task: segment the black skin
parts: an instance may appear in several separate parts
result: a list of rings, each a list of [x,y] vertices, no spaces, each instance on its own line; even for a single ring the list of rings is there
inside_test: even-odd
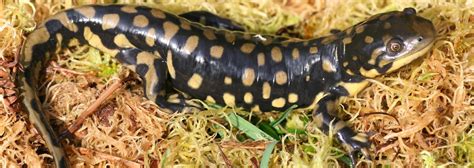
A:
[[[204,25],[222,29],[226,29],[234,31],[245,31],[241,26],[236,24],[232,21],[228,19],[215,15],[209,12],[203,11],[195,11],[179,15],[189,20],[195,22],[199,22]],[[327,133],[329,132],[329,125],[331,125],[330,121],[336,123],[341,120],[331,114],[335,114],[335,111],[331,111],[325,107],[329,103],[334,103],[338,101],[339,97],[349,95],[343,88],[333,88],[330,92],[330,94],[322,99],[317,103],[320,108],[313,110],[313,116],[320,114],[322,114],[324,123],[320,129]],[[349,138],[342,138],[345,137],[352,137],[358,134],[348,127],[344,127],[339,131],[336,134],[339,139],[346,140],[342,143],[350,144],[354,149],[349,155],[350,158],[353,164],[350,166],[355,167],[355,163],[357,162],[357,154],[360,149],[370,147],[370,143],[366,143],[353,140]],[[302,38],[299,34],[293,33],[295,26],[290,26],[279,29],[276,34],[279,35],[284,35],[284,34],[298,38]],[[336,35],[343,31],[338,29],[331,29],[329,33]],[[367,159],[370,159],[370,155],[366,155]],[[177,110],[180,107],[173,107]],[[171,106],[168,102],[167,106]],[[159,104],[160,106],[166,104]],[[201,22],[204,20],[206,22]]]
[[[220,29],[225,29],[233,31],[245,31],[245,29],[240,25],[236,23],[229,19],[221,17],[209,12],[205,11],[193,11],[185,13],[178,15],[185,18],[189,20],[189,21],[196,22],[200,23],[206,26],[214,27]]]

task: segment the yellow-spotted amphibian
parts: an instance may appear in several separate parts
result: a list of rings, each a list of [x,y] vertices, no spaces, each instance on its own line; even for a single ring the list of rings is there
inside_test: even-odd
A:
[[[179,111],[186,105],[180,101],[169,102],[158,93],[165,88],[165,84],[169,84],[174,88],[196,98],[223,105],[242,107],[247,110],[262,111],[282,111],[293,105],[303,108],[314,109],[313,116],[314,124],[326,132],[331,124],[337,137],[348,149],[352,158],[361,150],[366,156],[371,143],[366,134],[355,132],[335,115],[338,98],[355,95],[368,84],[367,79],[396,70],[428,52],[433,44],[435,36],[434,26],[430,21],[416,15],[416,11],[412,8],[379,14],[354,26],[326,37],[316,38],[308,40],[287,40],[283,38],[219,29],[221,21],[218,17],[212,26],[204,26],[190,16],[178,16],[159,10],[141,6],[107,5],[92,5],[65,10],[49,18],[28,36],[22,52],[21,63],[25,70],[18,75],[18,81],[22,90],[22,105],[28,113],[29,120],[41,134],[54,158],[57,167],[69,167],[68,161],[57,136],[45,116],[36,92],[41,78],[44,74],[44,68],[51,56],[57,49],[82,44],[90,45],[108,54],[114,55],[118,61],[138,74],[142,79],[146,97],[164,109],[171,111]],[[233,23],[222,23],[224,28],[229,27]]]

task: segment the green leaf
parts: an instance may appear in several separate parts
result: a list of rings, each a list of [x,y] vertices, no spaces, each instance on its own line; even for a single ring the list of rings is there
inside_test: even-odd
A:
[[[425,73],[421,75],[416,79],[419,81],[427,81],[432,79],[432,77],[438,75],[438,73],[430,72],[432,73]]]
[[[306,135],[307,133],[306,134],[306,130],[302,129],[292,128],[287,128],[287,132],[294,134],[301,134]]]
[[[261,162],[260,163],[260,168],[268,168],[269,166],[269,161],[271,156],[274,149],[274,148],[278,142],[276,141],[272,141],[274,142],[269,143],[264,151]]]
[[[262,122],[258,124],[257,124],[259,129],[260,129],[264,132],[271,136],[275,139],[279,141],[280,139],[280,137],[278,131],[267,122]]]
[[[165,152],[163,157],[160,162],[161,164],[161,168],[165,168],[166,161],[168,156],[169,156],[170,152],[171,152],[169,148],[165,151]]]
[[[316,149],[312,146],[308,145],[304,145],[303,147],[303,151],[306,153],[315,153],[316,151]]]
[[[266,133],[260,129],[243,118],[234,113],[229,113],[227,116],[231,124],[238,129],[243,132],[249,137],[254,140],[268,140],[275,141],[275,139],[271,136]]]
[[[339,158],[337,158],[349,167],[353,166],[352,165],[352,161],[348,155],[343,155],[343,156]]]
[[[275,127],[275,126],[280,124],[281,122],[287,118],[291,111],[292,112],[297,106],[298,105],[294,105],[290,107],[286,110],[284,112],[277,120],[273,121],[270,125],[273,127]]]

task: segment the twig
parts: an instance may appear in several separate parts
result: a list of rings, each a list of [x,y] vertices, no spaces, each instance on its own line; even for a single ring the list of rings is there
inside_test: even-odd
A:
[[[79,72],[72,70],[64,68],[63,68],[59,65],[58,64],[58,63],[53,61],[53,62],[50,63],[54,66],[50,69],[57,71],[58,71],[64,74],[65,75],[69,74],[78,75],[83,75],[86,73]]]
[[[87,118],[94,113],[99,106],[112,94],[120,87],[122,86],[123,80],[119,80],[111,85],[101,94],[100,95],[97,100],[84,111],[74,122],[67,130],[61,133],[60,138],[60,139],[64,139],[64,138],[73,134],[80,128],[82,124],[85,120]]]
[[[221,153],[225,163],[226,163],[226,167],[231,168],[232,168],[232,164],[228,157],[226,156],[220,145],[217,145],[219,150]]]
[[[115,162],[119,162],[130,168],[141,168],[142,166],[142,164],[132,161],[119,157],[104,153],[81,147],[82,148],[78,148],[80,153],[83,155],[87,155],[104,159]]]

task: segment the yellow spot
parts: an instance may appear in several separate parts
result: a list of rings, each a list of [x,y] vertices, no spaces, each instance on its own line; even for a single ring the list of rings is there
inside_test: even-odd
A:
[[[294,48],[292,51],[292,58],[295,60],[299,58],[300,56],[299,49],[298,48]]]
[[[225,37],[226,41],[230,43],[234,43],[236,38],[235,36],[236,35],[231,32],[227,31],[225,33]]]
[[[154,46],[155,42],[155,38],[156,38],[155,36],[156,32],[154,28],[150,28],[147,33],[145,40],[145,41],[150,47]]]
[[[227,85],[231,85],[232,83],[232,78],[231,78],[227,76],[224,78],[224,83]]]
[[[213,30],[214,29],[207,28],[206,27],[203,31],[204,36],[208,39],[211,40],[215,40],[216,38],[215,34]]]
[[[381,21],[384,21],[390,17],[392,15],[388,14],[385,14],[379,17],[380,22]]]
[[[346,127],[345,123],[343,121],[339,121],[334,125],[333,130],[335,132],[337,132],[341,130],[342,128]]]
[[[281,50],[279,47],[273,47],[271,51],[271,56],[273,61],[279,63],[277,62],[281,62],[283,58]]]
[[[288,76],[287,78],[287,73],[283,71],[279,71],[275,73],[275,80],[277,84],[282,85],[286,84],[287,82]]]
[[[366,36],[364,39],[365,43],[369,44],[373,42],[375,40],[370,36]]]
[[[223,95],[223,97],[225,104],[231,107],[235,106],[235,96],[229,93],[225,92]]]
[[[210,53],[211,57],[217,58],[218,59],[222,57],[224,49],[222,46],[219,46],[215,45],[217,46],[212,46],[210,49]]]
[[[169,96],[167,101],[171,103],[175,103],[176,104],[180,102],[179,95],[177,94],[173,94]]]
[[[353,28],[354,27],[351,27],[346,30],[346,34],[350,34],[352,32]]]
[[[317,113],[317,115],[313,117],[313,121],[318,128],[321,128],[322,127],[324,122],[323,119],[322,113]]]
[[[257,62],[258,66],[262,66],[265,65],[265,57],[264,53],[259,53],[257,56]]]
[[[131,6],[123,6],[121,9],[121,11],[128,13],[136,13],[137,11],[135,7]]]
[[[69,42],[68,46],[72,46],[70,47],[75,46],[76,46],[80,44],[79,40],[76,38],[72,38]]]
[[[255,44],[251,43],[246,43],[242,45],[240,49],[243,53],[247,54],[251,53],[254,49],[255,48]]]
[[[298,94],[294,93],[289,93],[288,98],[288,102],[290,103],[294,103],[298,101]]]
[[[163,11],[155,9],[152,9],[151,12],[152,16],[157,17],[155,18],[165,19],[166,17],[165,13]]]
[[[250,68],[246,68],[244,71],[243,75],[242,76],[242,83],[246,86],[251,86],[253,83],[255,79],[255,73],[254,69]]]
[[[333,114],[333,116],[336,111],[336,103],[333,101],[328,101],[326,104],[326,109],[328,112],[329,113]]]
[[[187,20],[181,19],[180,18],[181,25],[180,23],[181,28],[185,29],[186,30],[191,30],[191,26],[189,22]]]
[[[354,60],[355,62],[358,58],[358,56],[354,55],[352,57],[353,62]]]
[[[354,75],[354,74],[349,68],[348,70],[347,68],[346,73],[350,75]]]
[[[391,27],[391,23],[389,22],[385,22],[384,25],[384,29],[390,29]]]
[[[215,99],[211,96],[209,94],[206,98],[206,101],[212,103],[216,103]]]
[[[96,12],[94,8],[89,6],[84,6],[86,7],[80,7],[75,9],[73,9],[77,12],[89,19],[92,19],[95,15]]]
[[[167,57],[167,63],[166,61],[168,70],[169,73],[171,78],[174,79],[176,78],[176,74],[175,69],[173,64],[172,51],[170,50],[168,50]]]
[[[308,82],[310,81],[310,76],[309,75],[305,77],[305,81]]]
[[[171,95],[167,98],[176,99],[180,96],[177,94],[173,94]]]
[[[349,62],[343,62],[343,66],[346,67],[348,66]]]
[[[187,40],[184,47],[185,51],[189,52],[187,53],[192,53],[196,48],[198,46],[199,38],[198,36],[194,35],[192,36],[190,36]]]
[[[84,37],[86,40],[90,45],[95,47],[104,52],[111,55],[115,55],[119,52],[116,50],[112,50],[104,46],[101,40],[102,38],[92,32],[89,27],[85,27],[84,30]]]
[[[165,39],[166,43],[168,43],[174,35],[178,32],[179,28],[177,25],[169,21],[165,21],[167,22],[164,22],[163,26],[164,32],[164,41]]]
[[[371,59],[376,60],[383,52],[384,54],[384,50],[382,49],[374,49],[376,50],[372,51],[370,60]]]
[[[285,98],[279,97],[281,98],[277,98],[272,101],[272,106],[276,108],[280,108],[284,107],[286,102]]]
[[[123,34],[118,34],[116,37],[115,35],[114,42],[118,47],[123,48],[135,48],[135,46],[130,43],[127,37]]]
[[[362,133],[358,133],[358,134],[350,138],[352,139],[359,142],[366,143],[368,142],[368,136],[366,134]]]
[[[336,67],[328,60],[327,59],[323,59],[322,62],[322,67],[323,71],[328,72],[334,72],[336,71]]]
[[[375,65],[375,60],[374,59],[370,59],[368,62],[369,64],[374,65]]]
[[[196,73],[194,73],[188,81],[188,83],[187,83],[190,88],[195,89],[199,89],[200,85],[201,86],[203,79],[204,78],[200,77],[202,76]]]
[[[378,66],[382,68],[383,67],[388,64],[392,62],[384,59],[381,59]]]
[[[312,54],[316,54],[318,51],[318,49],[315,45],[314,47],[310,47],[310,51],[308,51]]]
[[[153,64],[155,57],[149,53],[147,52],[141,52],[139,53],[138,53],[136,57],[138,58],[136,58],[137,60],[137,64],[140,64],[153,65]]]
[[[244,96],[244,102],[248,104],[251,104],[253,101],[253,96],[250,92],[246,92]]]
[[[307,107],[306,107],[302,109],[308,110],[312,110],[317,111],[319,107],[317,103],[324,97],[329,94],[326,92],[319,92],[313,99],[312,104]]]
[[[358,35],[359,34],[363,32],[364,32],[365,29],[364,26],[361,25],[357,27],[355,31]]]
[[[155,86],[160,82],[158,77],[160,76],[156,75],[156,70],[154,66],[153,65],[153,61],[155,57],[155,56],[150,53],[146,52],[140,52],[137,56],[137,64],[144,64],[148,67],[148,71],[146,71],[145,75],[143,78],[147,79],[144,88],[146,96],[151,100],[155,100],[157,95],[153,89],[157,87]]]
[[[256,105],[250,110],[253,112],[261,112],[261,110],[259,106],[260,105]]]
[[[134,17],[133,21],[133,25],[137,27],[141,27],[142,28],[148,26],[149,22],[148,18],[144,17],[146,16],[140,15],[138,15]]]
[[[168,98],[167,102],[171,103],[176,104],[180,103],[180,99],[172,99]]]
[[[118,25],[120,18],[118,14],[105,14],[102,19],[102,28],[103,30],[112,29],[114,28]]]
[[[344,87],[342,88],[344,88],[349,92],[349,96],[353,96],[360,92],[363,89],[368,85],[368,81],[364,81],[366,80],[360,82],[354,83],[342,82],[337,85]]]
[[[56,34],[56,38],[59,44],[60,43],[64,40],[63,39],[62,34],[58,33]]]
[[[343,39],[343,44],[347,44],[346,45],[351,43],[352,42],[352,38],[348,37],[347,37]]]
[[[252,35],[248,33],[244,33],[246,34],[243,34],[243,38],[247,40],[250,40],[252,37]]]
[[[38,27],[44,27],[44,23],[45,23],[51,20],[55,20],[61,22],[61,24],[69,30],[77,33],[78,29],[77,25],[69,21],[69,19],[65,12],[61,12],[63,13],[59,13],[55,15],[54,15],[47,20],[41,25]]]
[[[366,70],[365,68],[361,67],[360,67],[359,71],[363,76],[371,78],[375,77],[379,75],[381,74],[375,69]]]
[[[268,99],[270,98],[271,88],[270,84],[268,82],[264,82],[262,89],[262,98],[264,99]]]

